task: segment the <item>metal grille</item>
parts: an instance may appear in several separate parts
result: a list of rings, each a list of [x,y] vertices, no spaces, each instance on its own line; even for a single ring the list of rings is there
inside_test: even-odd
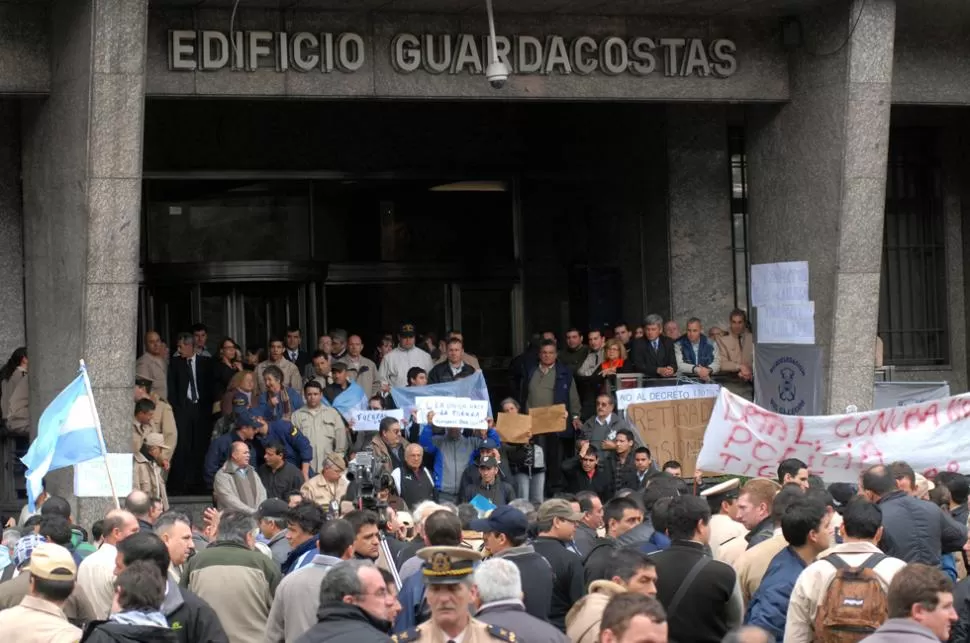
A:
[[[748,216],[746,161],[743,127],[728,127],[728,147],[730,163],[731,191],[731,199],[730,220],[732,236],[735,306],[742,310],[749,311],[749,282],[748,231]]]
[[[939,152],[939,131],[931,128],[893,128],[891,132],[887,182],[883,255],[878,332],[884,343],[884,363],[898,366],[945,365],[949,360],[945,242],[945,221],[943,208],[941,163]]]

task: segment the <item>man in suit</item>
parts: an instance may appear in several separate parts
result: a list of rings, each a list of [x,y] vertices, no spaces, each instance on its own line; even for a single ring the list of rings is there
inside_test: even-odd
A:
[[[286,349],[284,352],[284,358],[296,365],[298,370],[301,374],[305,374],[309,365],[311,364],[311,357],[309,353],[301,348],[301,331],[298,327],[287,327],[286,340]]]
[[[190,491],[204,492],[202,474],[205,456],[210,441],[213,394],[213,374],[211,358],[195,353],[193,334],[180,332],[177,342],[177,354],[172,357],[168,372],[168,390],[178,432],[177,446],[173,457],[169,479],[169,493],[173,495]]]
[[[647,316],[644,327],[645,337],[633,340],[636,349],[633,353],[633,362],[635,370],[643,374],[648,378],[654,378],[673,377],[676,372],[676,362],[673,342],[663,334],[663,319],[658,315],[652,314]]]

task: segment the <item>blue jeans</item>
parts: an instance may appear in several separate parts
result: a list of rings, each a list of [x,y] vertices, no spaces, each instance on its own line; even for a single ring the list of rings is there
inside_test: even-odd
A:
[[[531,477],[525,473],[518,473],[514,474],[513,478],[518,498],[524,499],[528,500],[537,507],[542,504],[546,474],[544,470],[539,472],[533,472]]]

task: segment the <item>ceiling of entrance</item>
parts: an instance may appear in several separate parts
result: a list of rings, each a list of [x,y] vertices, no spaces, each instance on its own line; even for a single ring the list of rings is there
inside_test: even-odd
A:
[[[795,14],[829,3],[833,0],[492,0],[496,13],[545,13],[591,15],[686,15],[710,17],[715,16],[763,16]],[[405,12],[464,13],[484,11],[484,0],[239,0],[239,8],[315,9],[353,11],[365,10]],[[216,8],[232,7],[235,0],[150,0],[151,7]]]

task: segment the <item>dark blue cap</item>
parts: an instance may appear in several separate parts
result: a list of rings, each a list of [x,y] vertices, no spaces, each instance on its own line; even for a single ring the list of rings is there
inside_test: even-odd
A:
[[[493,439],[487,438],[480,444],[479,449],[499,449],[499,444]]]
[[[525,514],[519,510],[508,505],[502,505],[494,509],[488,517],[471,521],[469,525],[470,529],[475,531],[501,533],[511,537],[521,537],[526,535],[528,524]]]

